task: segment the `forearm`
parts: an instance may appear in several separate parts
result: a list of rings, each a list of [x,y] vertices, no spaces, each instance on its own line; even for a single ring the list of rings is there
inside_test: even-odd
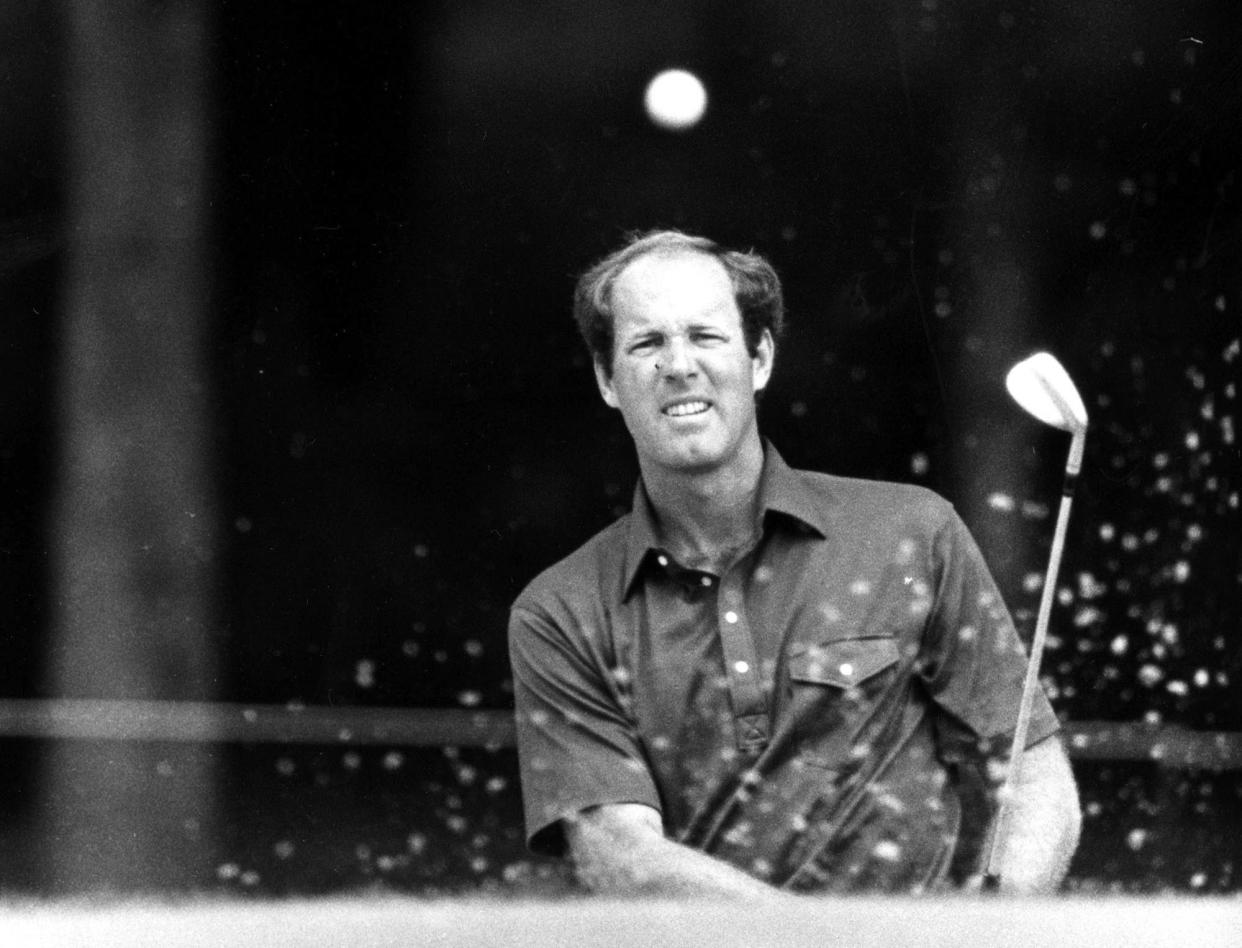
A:
[[[1065,876],[1079,839],[1081,819],[1076,786],[1065,754],[1055,737],[1027,750],[1023,757],[1010,809],[1002,851],[1000,872],[1001,891],[1014,894],[1046,894],[1055,891]]]
[[[616,858],[579,866],[579,878],[592,891],[598,894],[626,896],[739,898],[751,901],[774,900],[791,897],[720,860],[666,839],[654,839],[619,853]]]
[[[596,894],[619,896],[724,898],[751,901],[779,901],[795,898],[722,861],[668,839],[654,826],[582,819],[569,829],[571,849],[577,875],[584,886]]]

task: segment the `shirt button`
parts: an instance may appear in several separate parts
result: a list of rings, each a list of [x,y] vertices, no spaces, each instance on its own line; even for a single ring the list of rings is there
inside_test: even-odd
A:
[[[735,611],[730,610],[725,613],[724,616],[725,621],[730,624],[734,624],[738,622],[739,616]]]
[[[745,674],[749,671],[750,665],[745,661],[738,661],[734,663],[734,670],[739,674]]]
[[[854,671],[854,666],[849,663],[845,663],[840,666],[839,670],[842,676],[849,677],[853,675]]]

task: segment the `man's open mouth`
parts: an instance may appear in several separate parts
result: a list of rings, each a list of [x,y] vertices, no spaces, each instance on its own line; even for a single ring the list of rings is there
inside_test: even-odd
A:
[[[706,412],[710,406],[708,402],[696,400],[678,403],[664,408],[663,411],[666,415],[673,417],[681,417],[697,415]]]

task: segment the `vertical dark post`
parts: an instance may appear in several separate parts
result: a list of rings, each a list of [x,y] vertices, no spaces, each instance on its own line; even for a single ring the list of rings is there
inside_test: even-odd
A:
[[[1020,562],[1014,551],[1024,548],[1018,502],[1029,495],[1033,472],[1022,462],[1029,457],[1029,428],[1005,392],[1004,377],[1009,365],[1027,353],[1024,344],[1037,320],[1042,290],[1038,285],[1041,215],[1028,166],[1036,163],[1022,132],[1019,91],[1012,79],[980,75],[984,67],[963,70],[954,108],[954,137],[959,168],[954,211],[946,222],[957,255],[958,287],[966,304],[954,309],[952,327],[957,339],[946,369],[954,399],[951,411],[954,427],[951,468],[957,479],[948,490],[981,546],[1002,589],[1017,589]],[[993,493],[1013,501],[1012,514],[992,510],[989,499]]]
[[[207,27],[202,0],[68,0],[65,10],[67,33],[67,202],[69,246],[58,379],[60,464],[52,527],[54,550],[54,631],[49,690],[54,698],[208,699],[215,674],[212,641],[214,519],[210,457],[211,402],[206,363],[210,287],[207,277],[208,92]],[[135,890],[193,886],[209,864],[214,790],[211,748],[121,741],[59,741],[49,752],[45,786],[49,885],[60,891]]]

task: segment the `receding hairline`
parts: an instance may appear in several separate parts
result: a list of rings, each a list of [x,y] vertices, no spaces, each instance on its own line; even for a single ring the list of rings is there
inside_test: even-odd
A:
[[[731,287],[734,285],[734,279],[725,263],[716,255],[700,248],[690,247],[671,247],[664,246],[652,248],[635,256],[618,267],[607,282],[607,288],[609,293],[625,274],[637,265],[648,263],[665,263],[680,259],[688,259],[701,260],[713,265],[715,269],[723,275]]]
[[[608,368],[614,356],[614,284],[636,263],[649,258],[653,261],[678,260],[702,256],[715,260],[722,270],[740,317],[748,348],[753,349],[764,331],[770,333],[774,341],[779,338],[783,325],[783,304],[780,279],[769,260],[756,250],[734,250],[709,238],[672,230],[659,230],[632,236],[628,243],[594,264],[579,276],[574,291],[573,316],[595,362]]]
[[[738,288],[736,276],[721,258],[719,254],[707,248],[686,243],[684,244],[658,244],[640,249],[633,257],[619,263],[597,287],[596,299],[610,314],[614,303],[614,290],[616,285],[627,272],[636,265],[649,261],[658,262],[666,262],[682,258],[703,260],[715,265],[735,296]]]

